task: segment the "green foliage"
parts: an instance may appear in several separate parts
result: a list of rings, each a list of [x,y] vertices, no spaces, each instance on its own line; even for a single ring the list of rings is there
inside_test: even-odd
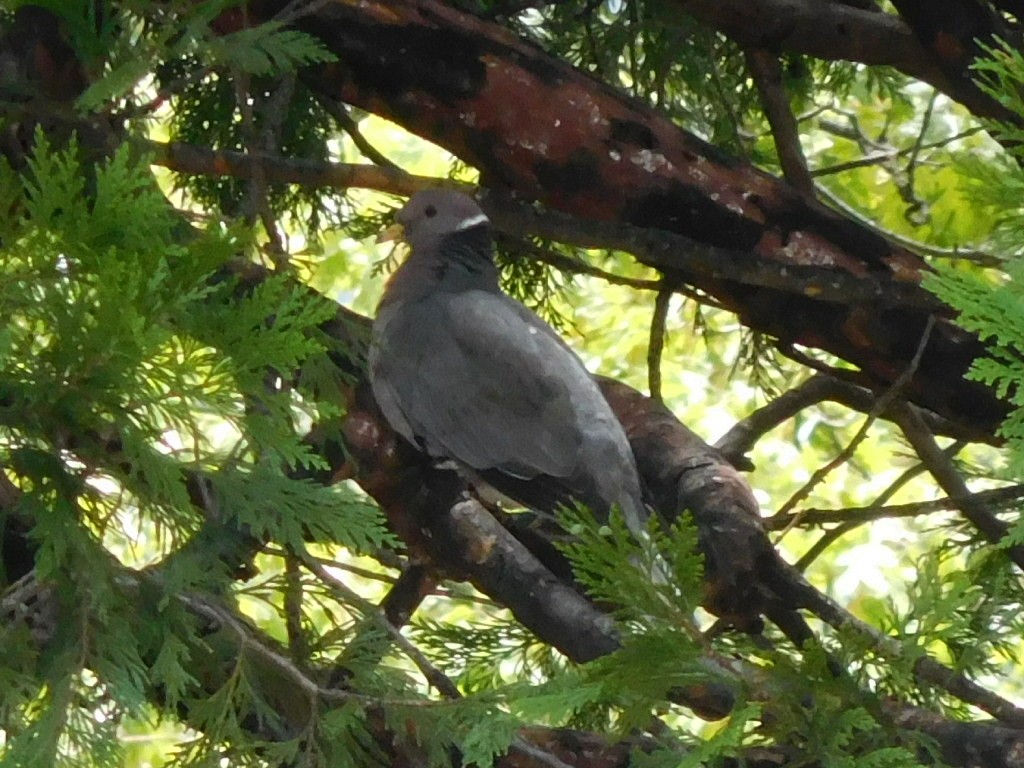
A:
[[[333,61],[335,57],[318,41],[279,22],[268,22],[261,25],[240,30],[231,34],[208,41],[207,53],[210,66],[234,68],[253,75],[278,75],[295,71],[302,66],[319,62]]]
[[[1022,156],[1020,148],[1024,134],[1019,127],[1006,123],[991,123],[991,129],[1013,150],[998,160],[975,158],[964,161],[969,193],[978,206],[994,211],[996,225],[990,240],[1006,256],[999,270],[981,271],[940,267],[937,275],[928,279],[926,285],[958,312],[958,324],[988,342],[989,356],[977,359],[968,375],[991,386],[1014,408],[1000,428],[1000,434],[1008,440],[1012,450],[1008,453],[1009,472],[1018,477],[1024,476],[1024,392],[1020,385],[1024,378],[1024,360],[1020,357],[1024,344],[1024,315],[1021,311],[1024,279],[1024,208],[1007,203],[1017,199],[1024,188],[1024,175],[1019,162]],[[1008,109],[1024,117],[1024,103],[1020,95],[1024,77],[1024,55],[1005,44],[988,51],[991,57],[976,64],[982,87]],[[1019,540],[1024,536],[1019,525],[1014,537]]]
[[[315,282],[328,295],[374,302],[352,241],[369,238],[389,215],[383,204],[303,186],[227,178],[216,168],[172,177],[176,195],[167,195],[129,141],[101,159],[93,142],[55,146],[3,112],[4,136],[32,146],[25,166],[0,164],[0,333],[0,531],[28,529],[35,582],[0,573],[0,597],[18,596],[22,606],[55,598],[65,621],[55,628],[0,621],[0,766],[175,764],[367,766],[393,760],[378,738],[382,730],[428,765],[486,765],[520,748],[523,727],[589,728],[610,739],[649,733],[630,761],[649,768],[745,761],[752,748],[784,746],[817,765],[911,766],[935,757],[933,744],[895,731],[879,707],[878,694],[973,718],[962,704],[916,680],[913,663],[927,652],[975,679],[1019,668],[1023,594],[1002,553],[968,540],[962,524],[917,525],[879,572],[892,596],[859,584],[850,605],[903,643],[900,658],[882,658],[859,634],[838,632],[799,651],[769,627],[766,644],[731,632],[711,638],[701,610],[704,570],[689,517],[637,543],[616,516],[604,527],[579,510],[565,512],[566,552],[588,597],[609,612],[622,646],[615,654],[578,666],[464,585],[445,584],[419,607],[404,644],[382,626],[375,607],[393,582],[377,561],[411,563],[373,505],[348,484],[325,485],[326,460],[303,435],[314,425],[332,435],[351,379],[340,375],[321,327],[337,318],[337,307],[300,282],[323,265],[316,254],[327,224],[338,252]],[[349,122],[315,97],[302,68],[332,60],[324,45],[278,21],[256,27],[238,2],[46,1],[90,81],[67,110],[135,136],[317,162],[357,155]],[[977,139],[975,157],[954,168],[940,147],[917,163],[915,183],[908,183],[906,158],[918,143],[951,141],[967,120],[948,106],[927,126],[920,117],[930,96],[898,72],[786,54],[782,72],[813,168],[840,166],[891,151],[892,157],[845,170],[834,190],[892,232],[952,248],[988,236],[1007,257],[1024,251],[1023,187],[1020,164]],[[777,154],[741,49],[662,0],[533,5],[463,2],[727,149],[774,169]],[[777,357],[769,338],[739,331],[731,314],[693,304],[670,314],[668,402],[708,437],[793,381],[794,365]],[[566,331],[583,330],[588,363],[641,383],[650,315],[647,295],[540,263],[524,241],[498,243],[503,287]],[[1022,336],[1019,259],[997,273],[946,267],[931,284],[994,349],[974,372],[1020,407]],[[805,411],[759,445],[757,485],[775,505],[800,486],[811,465],[841,451],[857,418],[833,405]],[[863,447],[843,469],[854,479],[821,487],[811,501],[860,507],[888,493],[894,454]],[[300,257],[267,278],[235,280],[248,267],[274,222],[284,235],[305,237]],[[682,688],[723,685],[739,702],[722,723],[699,724],[679,701]],[[1022,56],[1008,47],[982,68],[992,94],[1020,112]],[[845,598],[849,562],[828,552],[811,575]],[[626,254],[608,253],[601,265],[619,275],[651,277]],[[1024,418],[1018,409],[1004,428],[1019,475]],[[451,699],[430,688],[427,663],[454,681],[460,695]],[[427,171],[470,180],[476,171],[444,157]],[[170,740],[143,753],[124,734],[158,732]],[[412,170],[419,146],[387,153]],[[1019,127],[999,126],[1008,144],[1024,145]],[[536,243],[557,255],[578,254],[560,243]],[[909,215],[917,195],[929,211],[920,221]],[[853,558],[867,531],[845,538]],[[1024,542],[1024,523],[1007,540]],[[833,675],[833,658],[850,674]]]
[[[756,109],[756,94],[745,72],[742,56],[734,44],[683,14],[671,3],[655,0],[628,3],[607,2],[589,3],[584,9],[555,2],[536,11],[543,16],[543,24],[512,22],[516,29],[573,64],[659,106],[671,116],[715,144],[745,155],[744,127]],[[681,47],[688,51],[688,56],[678,56]]]
[[[563,550],[572,562],[577,578],[595,599],[619,606],[619,612],[624,621],[646,626],[657,621],[697,634],[691,615],[696,606],[695,597],[701,593],[703,568],[701,556],[697,548],[696,528],[687,516],[681,516],[666,533],[653,517],[648,528],[649,538],[643,542],[636,542],[620,515],[613,515],[607,526],[597,526],[589,512],[581,510],[566,510],[562,518],[563,526],[573,534],[573,539],[563,545]],[[632,567],[623,567],[624,555],[629,555]]]
[[[74,48],[76,56],[87,66],[93,66],[108,53],[117,33],[118,19],[109,2],[91,0],[15,0],[10,4],[16,9],[23,6],[42,7],[54,14],[67,31],[66,40]]]
[[[927,282],[928,287],[959,312],[957,323],[989,342],[990,355],[976,361],[970,373],[971,377],[994,387],[1000,395],[1014,406],[1014,410],[1000,428],[1000,433],[1016,447],[1011,456],[1011,471],[1018,476],[1024,475],[1024,392],[1018,384],[1024,380],[1024,365],[1019,352],[1024,348],[1024,315],[1021,311],[1021,302],[1024,297],[1024,261],[1018,257],[1006,261],[1003,276],[958,270],[948,267],[940,268],[938,275]]]
[[[909,600],[905,612],[893,604],[886,624],[901,636],[908,655],[906,668],[901,673],[909,676],[911,662],[926,652],[948,661],[955,668],[975,678],[997,673],[1004,662],[1015,654],[1016,643],[1024,626],[1020,611],[1024,594],[1011,565],[1000,552],[983,549],[973,554],[964,566],[958,558],[959,548],[933,553],[922,560],[917,578],[908,591]]]
[[[285,470],[317,463],[295,429],[298,421],[317,417],[317,405],[283,383],[325,353],[316,328],[335,313],[335,307],[276,277],[245,293],[238,293],[225,268],[246,246],[238,231],[213,227],[204,232],[190,230],[152,181],[147,164],[124,147],[103,163],[88,167],[77,144],[56,150],[40,132],[24,175],[2,166],[5,203],[22,214],[3,219],[0,306],[0,460],[21,492],[5,523],[29,526],[35,547],[36,579],[55,581],[76,621],[58,629],[48,658],[33,657],[30,638],[17,629],[3,630],[0,677],[9,683],[0,715],[9,742],[3,765],[71,765],[86,755],[93,765],[121,765],[116,729],[122,716],[145,717],[155,687],[173,704],[193,695],[195,650],[187,633],[196,629],[168,594],[213,584],[223,576],[208,551],[191,556],[191,566],[167,569],[165,587],[154,595],[155,613],[142,611],[112,554],[132,558],[118,544],[157,534],[164,554],[175,554],[199,530],[204,518],[192,501],[188,485],[201,476],[222,514],[265,540],[299,546],[308,536],[369,552],[388,542],[378,511],[348,492],[288,478]],[[190,705],[206,719],[208,744],[238,742],[242,720],[256,708],[243,664],[212,699]]]
[[[301,68],[334,59],[321,42],[278,21],[226,31],[214,24],[222,13],[232,18],[234,2],[179,3],[171,12],[150,3],[95,4],[85,1],[71,4],[53,3],[94,58],[103,58],[92,68],[97,76],[77,101],[77,108],[85,112],[110,111],[116,103],[128,114],[144,115],[169,101],[174,107],[168,126],[171,138],[214,148],[327,160],[326,143],[335,127],[332,118],[298,78]],[[324,207],[325,192],[287,185],[270,185],[254,192],[253,183],[224,177],[181,175],[177,183],[203,205],[256,220],[261,212],[257,200],[264,193],[269,210],[276,216],[288,214],[294,224],[316,234],[325,223],[340,223],[333,208]],[[157,94],[147,79],[156,74]],[[105,9],[97,16],[93,6]]]
[[[496,252],[496,261],[501,271],[501,284],[505,291],[528,306],[555,327],[564,332],[571,322],[560,308],[572,291],[571,278],[548,265],[531,258],[513,243],[508,244],[498,241]]]

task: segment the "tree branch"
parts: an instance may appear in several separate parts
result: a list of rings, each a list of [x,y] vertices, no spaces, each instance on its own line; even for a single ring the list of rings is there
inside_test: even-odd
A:
[[[776,56],[762,48],[746,48],[745,53],[746,61],[759,94],[763,109],[769,123],[784,176],[788,183],[808,197],[815,197],[815,186],[801,146],[797,121],[791,109],[788,96],[782,81],[782,68]]]
[[[935,441],[933,435],[918,414],[902,403],[896,407],[896,420],[909,442],[937,482],[949,497],[959,500],[958,507],[965,517],[993,544],[999,544],[1009,532],[1009,527],[989,511],[970,491],[960,474]],[[1024,570],[1024,545],[1011,544],[1005,547],[1006,552],[1019,569]]]
[[[871,9],[855,8],[852,4],[812,0],[674,0],[674,4],[703,23],[721,32],[741,45],[804,54],[826,61],[844,60],[871,65],[891,66],[912,77],[929,83],[966,107],[976,116],[1015,122],[1017,117],[978,88],[969,76],[969,57],[952,62],[937,55],[933,37],[922,35],[906,23],[906,3],[895,2],[903,18]],[[957,38],[966,41],[979,36],[988,37],[993,29],[985,25],[964,25],[959,18],[953,16],[942,22]],[[929,2],[916,2],[925,17],[942,17]]]
[[[1013,485],[1002,488],[992,489],[971,494],[971,500],[967,502],[962,498],[948,497],[932,500],[893,505],[877,505],[836,509],[806,509],[799,512],[800,524],[804,527],[810,527],[851,522],[862,524],[882,519],[915,517],[957,510],[965,502],[988,508],[1003,505],[1011,505],[1024,497],[1024,485]],[[783,518],[768,517],[764,522],[768,530],[782,530],[798,515],[795,513]]]

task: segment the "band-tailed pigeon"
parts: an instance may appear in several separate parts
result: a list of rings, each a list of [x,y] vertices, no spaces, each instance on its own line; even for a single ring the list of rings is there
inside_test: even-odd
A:
[[[453,191],[427,190],[414,195],[377,242],[403,237],[412,250],[408,258],[391,277],[378,307],[369,356],[370,378],[374,395],[387,421],[402,436],[434,459],[451,462],[484,499],[492,490],[527,507],[548,512],[567,502],[581,502],[603,521],[613,506],[619,507],[630,530],[640,536],[646,516],[635,461],[624,431],[581,361],[545,321],[500,290],[489,220],[473,199]]]

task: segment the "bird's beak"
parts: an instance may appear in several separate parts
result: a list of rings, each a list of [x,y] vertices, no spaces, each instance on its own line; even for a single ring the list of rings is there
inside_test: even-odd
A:
[[[375,240],[377,244],[399,240],[401,240],[404,234],[404,228],[402,224],[397,222],[387,227],[380,232]]]

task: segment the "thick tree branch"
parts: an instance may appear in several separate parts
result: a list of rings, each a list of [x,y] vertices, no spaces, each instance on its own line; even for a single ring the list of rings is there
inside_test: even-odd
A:
[[[676,269],[685,280],[739,314],[742,321],[787,345],[818,346],[854,364],[864,384],[884,391],[912,357],[930,313],[909,303],[880,306],[869,294],[916,285],[925,266],[919,258],[752,167],[722,153],[678,127],[658,111],[621,94],[510,34],[507,30],[434,0],[374,0],[356,5],[331,3],[296,22],[338,56],[339,62],[309,70],[305,80],[315,91],[387,117],[449,150],[480,170],[487,188],[506,187],[524,200],[535,200],[597,226],[599,222],[662,230],[684,239],[662,253],[657,266]],[[918,404],[991,433],[1007,411],[989,389],[962,376],[984,346],[944,319],[937,324],[918,372],[904,392]],[[771,287],[772,278],[812,266],[831,272],[835,280],[810,281],[801,295]],[[860,301],[824,298],[838,279],[857,281],[866,288]],[[265,0],[254,5],[267,18],[280,9],[281,1]],[[694,269],[681,256],[695,252],[714,268]],[[445,51],[444,66],[421,66],[439,51]],[[616,246],[635,253],[638,237],[622,239]],[[734,277],[759,271],[758,285]],[[881,14],[860,12],[874,25]]]
[[[673,0],[677,7],[744,46],[804,54],[827,61],[845,60],[870,65],[891,66],[914,78],[928,82],[968,108],[974,115],[1016,122],[1015,116],[976,86],[968,75],[969,58],[959,57],[952,61],[940,54],[935,38],[925,36],[907,24],[907,19],[830,0]],[[979,34],[988,37],[993,28],[982,25],[965,26],[958,23],[962,17],[950,17],[931,2],[896,3],[903,17],[908,5],[920,6],[922,14],[955,31],[955,40],[970,40]]]
[[[454,574],[471,580],[505,600],[545,638],[557,638],[579,656],[606,652],[615,634],[604,631],[605,617],[547,569],[539,557],[472,501],[459,499],[463,487],[456,477],[425,465],[422,459],[396,443],[366,397],[365,386],[352,389],[352,406],[344,429],[349,449],[360,457],[359,480],[379,501],[412,550],[434,561]],[[646,478],[669,514],[688,507],[703,526],[701,543],[717,560],[721,582],[741,576],[752,582],[741,586],[769,610],[774,603],[786,607],[810,605],[840,626],[852,627],[869,635],[883,654],[900,655],[900,645],[859,623],[786,570],[771,546],[766,544],[749,488],[714,451],[679,425],[668,411],[657,411],[646,398],[605,383],[610,400],[620,402],[617,410],[626,425]],[[224,673],[240,655],[253,665],[259,692],[281,719],[251,724],[255,732],[269,739],[290,738],[309,721],[319,703],[355,703],[366,707],[383,755],[398,765],[412,764],[417,756],[406,751],[404,736],[385,727],[379,711],[389,702],[326,684],[293,662],[271,642],[224,605],[203,595],[176,595],[172,597],[201,620],[204,636],[191,647],[198,678],[211,688],[193,691],[197,695],[214,691],[224,682]],[[816,232],[822,243],[828,240],[815,226],[831,222],[829,233],[841,240],[851,232],[818,209],[805,209],[790,200],[782,212],[807,215],[784,225],[778,217],[779,207],[761,206],[769,197],[754,201],[748,209],[739,204],[752,201],[743,194],[781,192],[755,173],[749,178],[763,183],[753,191],[746,187],[735,187],[724,208],[732,211],[733,219],[714,207],[704,207],[704,213],[718,211],[718,224],[757,225],[757,215],[768,213],[771,220],[752,245],[735,248],[737,253],[755,253],[793,268],[822,266],[787,244]],[[871,250],[879,243],[872,241],[865,245],[869,258],[823,248],[827,268],[859,278],[876,273],[911,286],[919,264],[908,254]],[[535,752],[529,744],[508,765],[535,764],[550,766],[558,761],[589,766],[588,760],[629,760],[618,746],[612,749],[595,737],[583,735],[578,740],[587,744],[588,754],[570,749],[558,750],[572,739],[540,729],[522,736],[542,742],[544,752]],[[922,679],[932,681],[1018,727],[1024,726],[1024,718],[1014,706],[927,658],[918,661],[917,670]],[[338,318],[323,329],[342,340],[337,358],[341,370],[357,378],[362,370],[361,352],[365,347],[365,321],[340,310]],[[657,145],[646,146],[648,135],[620,121],[613,151],[627,154],[632,165],[645,166],[653,163],[655,169],[642,168],[649,176],[666,169],[656,158],[672,163]],[[932,727],[941,743],[951,732],[965,745],[982,733],[1008,750],[991,759],[1008,759],[1019,744],[1006,729],[984,724],[965,724],[961,729],[934,729],[935,719],[907,718],[913,728]],[[149,577],[126,572],[120,586],[130,593],[130,605],[138,605],[140,618],[161,603],[159,588]],[[580,204],[578,191],[566,191],[567,180],[557,175],[564,167],[556,161],[551,183],[540,182],[537,190],[553,189],[557,205],[573,213],[584,213],[595,201]],[[722,588],[710,583],[708,602],[739,621],[748,620],[757,611],[748,604],[738,605],[734,596],[713,594]],[[42,603],[57,601],[44,587],[30,595],[18,585],[15,596],[18,622]],[[635,229],[672,228],[672,213],[644,222],[635,221],[637,210],[612,210],[609,221],[623,221]],[[337,3],[329,7],[330,11],[356,14],[393,13],[415,6],[407,3],[382,4],[369,2],[357,9]],[[423,97],[424,90],[399,84],[384,82],[383,91],[403,113],[402,100],[410,95],[413,102]],[[714,173],[727,176],[728,164],[705,147],[694,144],[684,151],[674,146],[676,161],[692,150],[705,163],[718,163]],[[323,445],[332,468],[328,478],[356,470],[337,445]],[[531,169],[517,178],[514,157],[505,157],[484,170],[511,171],[505,179],[528,190]],[[597,110],[599,130],[612,127],[603,110],[624,106],[599,89],[589,94],[608,98],[600,103],[590,101]],[[440,29],[453,12],[424,2],[427,24]],[[345,85],[348,74],[330,70],[337,80],[329,85],[343,84],[337,93],[360,92],[359,73]],[[708,206],[715,192],[698,184],[686,194],[696,194],[699,206]],[[705,232],[718,257],[729,253],[730,246],[714,239],[720,232]],[[733,553],[724,550],[735,541],[750,542],[750,550]],[[494,45],[490,53],[501,52],[502,39],[486,37],[486,30],[478,36]],[[841,314],[854,331],[860,331],[863,318]],[[716,286],[725,297],[737,301],[736,286]],[[971,750],[962,758],[971,765],[981,759],[982,750]],[[860,339],[848,328],[839,331],[853,348]],[[452,70],[458,77],[461,50],[446,48],[455,58]],[[877,368],[868,372],[884,384],[892,378]],[[240,276],[252,278],[257,273],[251,266],[238,268]],[[898,362],[904,359],[907,350],[886,350]],[[2,604],[5,629],[10,595],[4,594]],[[57,605],[57,621],[67,616],[60,611],[74,610],[74,606]],[[684,217],[692,226],[697,214],[684,210]],[[394,16],[373,22],[385,26],[394,24]],[[41,640],[45,640],[46,620],[33,625],[42,631]],[[478,157],[485,159],[485,147],[471,147]],[[775,236],[785,233],[787,240],[763,239],[766,234]],[[522,49],[520,63],[527,60],[530,49]],[[668,201],[674,204],[687,199],[677,195]],[[708,524],[708,520],[723,522],[721,529]],[[701,163],[679,166],[693,171]],[[197,503],[201,502],[202,487],[196,488]],[[368,98],[387,101],[384,96],[371,94]],[[559,615],[545,603],[551,599]],[[358,44],[359,29],[352,30]],[[14,531],[15,538],[24,538],[24,534]],[[733,202],[740,211],[727,208]],[[516,65],[515,56],[506,61]]]
[[[934,312],[945,311],[942,303],[913,283],[894,283],[851,276],[811,264],[786,267],[765,262],[748,253],[699,243],[683,235],[608,222],[594,222],[551,210],[543,211],[493,191],[482,195],[482,204],[498,228],[510,235],[536,235],[587,248],[621,249],[634,254],[642,262],[655,268],[705,274],[712,278],[790,293],[795,297],[811,295],[835,303],[878,303],[887,307],[904,306]],[[208,149],[179,143],[160,143],[141,139],[136,145],[153,155],[154,163],[182,173],[249,179],[258,163],[269,181],[336,188],[364,188],[405,196],[423,189],[445,185],[472,194],[473,187],[433,177],[416,176],[363,164],[327,163]],[[636,287],[658,287],[645,284]]]
[[[617,648],[617,639],[608,633],[607,619],[552,572],[544,553],[504,534],[504,529],[476,504],[458,504],[465,487],[453,473],[435,470],[385,425],[365,384],[355,389],[344,429],[348,452],[327,443],[320,447],[326,457],[354,457],[359,465],[358,482],[380,503],[392,526],[413,550],[456,577],[472,581],[477,587],[511,609],[525,626],[573,658],[585,661]],[[651,505],[668,519],[689,509],[698,527],[698,544],[705,557],[706,584],[703,605],[739,627],[754,628],[761,614],[782,616],[796,608],[807,608],[831,625],[867,637],[882,656],[902,657],[902,647],[810,586],[798,572],[783,561],[767,538],[752,491],[737,471],[713,448],[679,422],[668,409],[619,382],[599,377],[598,384],[627,432]],[[922,679],[940,686],[1006,722],[1024,726],[1024,711],[926,656],[915,666]],[[369,321],[339,307],[338,318],[325,325],[324,331],[340,330],[348,352],[340,362],[357,376],[362,376]],[[687,704],[712,715],[727,692],[698,690]],[[240,276],[253,285],[266,277],[266,270],[239,261]]]

